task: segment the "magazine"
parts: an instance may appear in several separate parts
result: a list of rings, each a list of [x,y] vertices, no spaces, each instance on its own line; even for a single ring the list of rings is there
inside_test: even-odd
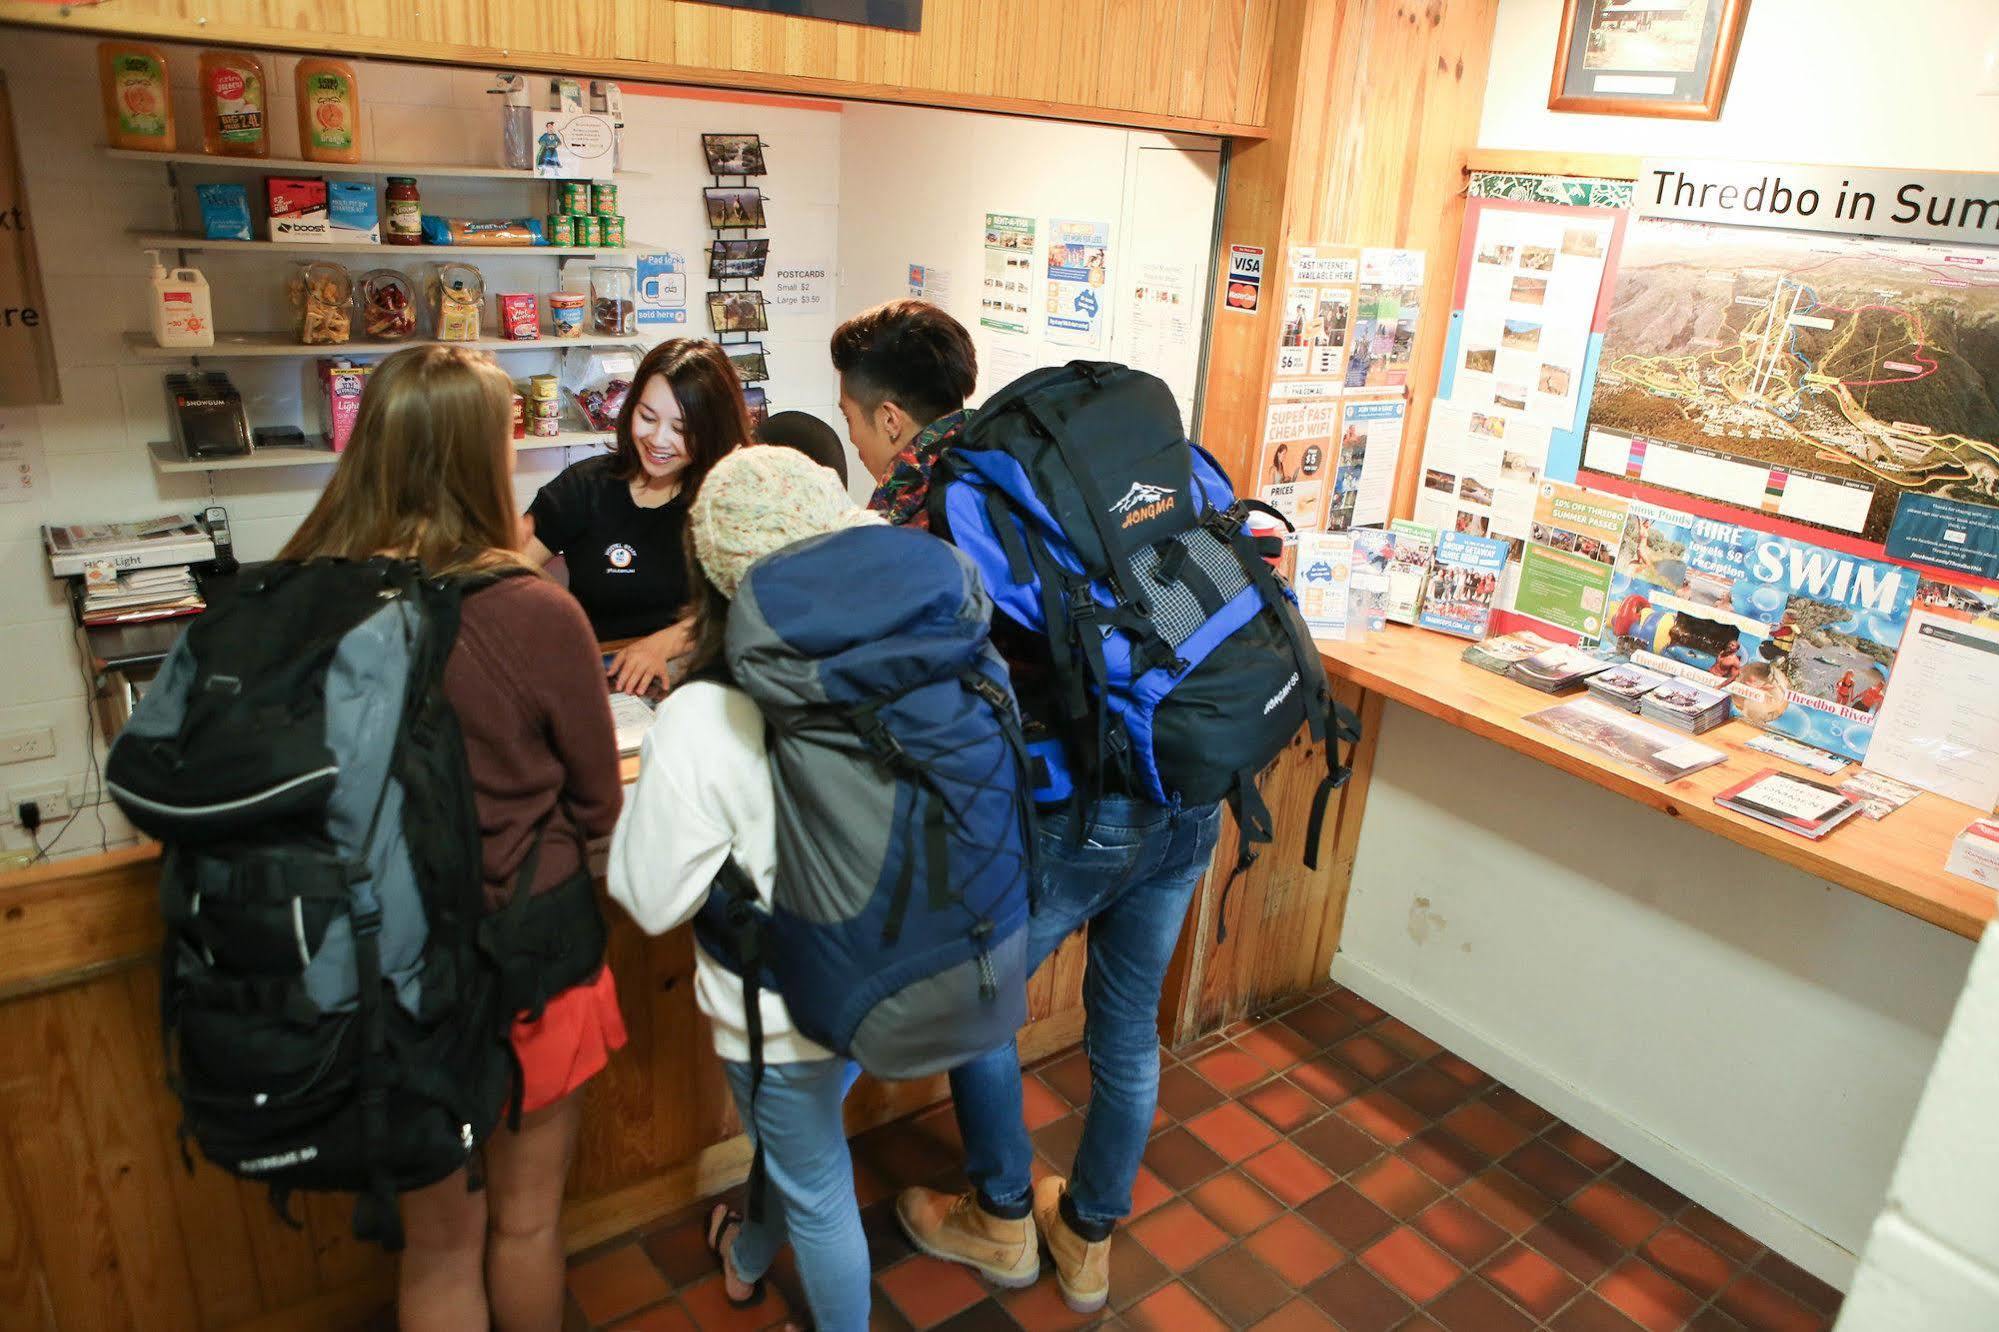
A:
[[[1638,712],[1643,695],[1667,683],[1670,677],[1630,663],[1620,663],[1593,675],[1585,683],[1591,695],[1631,713]]]
[[[1498,587],[1505,571],[1510,547],[1507,541],[1450,531],[1440,537],[1425,584],[1417,622],[1422,627],[1478,640],[1485,637]]]
[[[213,540],[194,514],[176,513],[149,520],[115,523],[55,525],[44,527],[43,534],[52,574],[57,577],[82,576],[88,566],[104,561],[119,571],[207,561],[216,558]]]
[[[1835,787],[1765,769],[1714,796],[1716,803],[1733,811],[1811,839],[1818,840],[1860,811],[1860,804]]]
[[[1420,525],[1398,521],[1389,529],[1361,529],[1354,531],[1354,576],[1359,587],[1364,579],[1368,588],[1380,587],[1384,619],[1405,624],[1416,624],[1424,578],[1430,564],[1435,542],[1435,531]]]
[[[1726,753],[1690,740],[1677,733],[1626,715],[1591,699],[1566,703],[1527,716],[1524,720],[1615,761],[1636,768],[1660,781],[1675,781],[1724,761]]]

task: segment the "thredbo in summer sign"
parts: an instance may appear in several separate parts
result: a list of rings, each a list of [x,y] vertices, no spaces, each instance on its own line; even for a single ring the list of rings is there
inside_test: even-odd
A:
[[[703,0],[708,3],[786,15],[857,24],[914,32],[920,29],[922,0]]]

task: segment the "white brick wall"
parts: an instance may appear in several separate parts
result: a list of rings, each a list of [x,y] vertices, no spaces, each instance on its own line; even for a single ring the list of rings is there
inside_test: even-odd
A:
[[[39,502],[0,505],[0,640],[7,644],[0,679],[0,733],[46,724],[57,732],[56,757],[0,769],[0,792],[56,780],[79,782],[90,761],[82,673],[62,603],[41,555],[38,528],[45,522],[127,519],[214,502],[228,506],[243,559],[273,555],[315,499],[329,467],[163,477],[150,467],[144,445],[167,436],[161,380],[172,364],[126,364],[120,336],[146,328],[146,260],[126,234],[134,228],[168,229],[173,206],[164,165],[104,158],[94,43],[84,38],[11,30],[0,50],[15,113],[63,393],[63,405],[32,410],[45,455]],[[620,182],[630,241],[682,252],[690,266],[690,331],[706,336],[704,174],[698,135],[704,131],[759,131],[768,141],[772,266],[837,262],[842,118],[836,110],[650,96],[631,88],[626,96],[627,166],[649,174]],[[357,62],[365,117],[364,148],[371,161],[487,163],[498,160],[498,105],[485,72]],[[810,410],[840,427],[825,343],[841,311],[830,305],[816,311],[773,313],[769,349],[772,407]],[[190,255],[211,283],[218,328],[253,331],[283,326],[288,255]],[[247,396],[254,424],[313,424],[305,362],[217,362]],[[426,211],[483,217],[546,213],[545,188],[508,182],[420,179]],[[471,252],[492,290],[550,290],[556,261]],[[292,57],[266,55],[276,156],[296,156]],[[181,148],[200,144],[194,80],[199,47],[168,47]],[[524,453],[516,486],[524,502],[565,460],[553,452]],[[54,845],[55,855],[98,849],[100,830],[87,812]],[[533,353],[504,358],[516,376],[552,368],[553,356]],[[104,841],[129,839],[130,828],[104,803]],[[257,178],[183,167],[182,180]],[[0,854],[27,845],[11,827],[0,833]],[[416,277],[421,260],[395,264]],[[190,189],[185,218],[196,218]]]
[[[1990,1332],[1999,1326],[1999,1126],[1999,932],[1988,932],[1974,957],[1967,983],[1944,1039],[1891,1183],[1887,1203],[1871,1232],[1856,1281],[1838,1323],[1838,1332]]]

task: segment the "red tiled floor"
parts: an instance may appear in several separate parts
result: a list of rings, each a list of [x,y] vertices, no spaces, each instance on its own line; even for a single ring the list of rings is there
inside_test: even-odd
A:
[[[1266,1189],[1289,1205],[1295,1206],[1318,1194],[1335,1182],[1334,1176],[1287,1140],[1279,1142],[1243,1163],[1243,1169]]]
[[[1186,1122],[1186,1128],[1198,1139],[1227,1162],[1239,1162],[1278,1141],[1277,1133],[1261,1120],[1232,1101],[1218,1106]]]
[[[1171,1272],[1183,1273],[1225,1246],[1230,1237],[1190,1203],[1182,1199],[1130,1225],[1131,1234]]]
[[[1346,1253],[1317,1229],[1293,1214],[1287,1214],[1253,1235],[1245,1246],[1273,1271],[1296,1288],[1306,1288],[1327,1275],[1345,1259]]]
[[[1579,1283],[1548,1259],[1528,1248],[1516,1243],[1489,1261],[1480,1274],[1534,1316],[1544,1320],[1558,1312],[1581,1288]]]
[[[1079,1328],[1304,1332],[1825,1332],[1839,1313],[1840,1293],[1549,1112],[1351,993],[1337,989],[1271,1008],[1162,1058],[1159,1107],[1132,1192],[1134,1213],[1111,1239],[1109,1309],[1086,1318],[1066,1310],[1046,1259],[1041,1280],[1023,1291],[999,1291],[965,1269],[914,1254],[895,1221],[893,1193],[910,1182],[962,1188],[955,1116],[938,1106],[854,1139],[856,1182],[876,1285],[869,1332],[1063,1332]],[[702,1234],[703,1203],[588,1253],[569,1272],[569,1332],[761,1332],[786,1318],[801,1295],[793,1255],[782,1255],[762,1307],[730,1310]],[[1075,1050],[1038,1063],[1022,1085],[1037,1179],[1070,1166],[1089,1090],[1087,1060]]]
[[[1359,1261],[1417,1305],[1426,1304],[1454,1284],[1463,1273],[1462,1267],[1411,1227],[1403,1225],[1361,1253]]]

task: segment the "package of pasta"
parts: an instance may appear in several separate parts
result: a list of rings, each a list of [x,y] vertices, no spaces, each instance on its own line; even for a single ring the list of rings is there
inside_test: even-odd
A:
[[[498,220],[482,220],[440,217],[426,214],[421,219],[423,244],[435,245],[503,248],[537,247],[547,244],[541,219],[532,217]]]
[[[343,345],[350,340],[352,327],[351,306],[354,285],[346,268],[336,263],[317,261],[298,265],[288,284],[289,295],[298,317],[299,339],[302,345]]]

